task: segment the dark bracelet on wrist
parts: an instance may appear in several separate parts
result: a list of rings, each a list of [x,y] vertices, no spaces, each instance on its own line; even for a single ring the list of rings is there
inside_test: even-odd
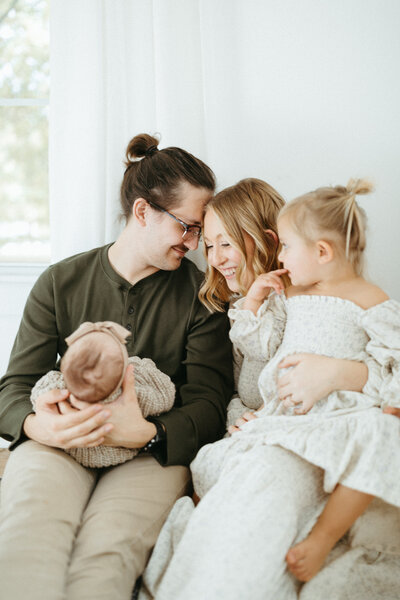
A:
[[[157,430],[155,436],[152,437],[141,450],[141,452],[146,452],[152,451],[153,447],[166,440],[166,433],[161,423],[155,419],[148,417],[147,420],[155,425]]]

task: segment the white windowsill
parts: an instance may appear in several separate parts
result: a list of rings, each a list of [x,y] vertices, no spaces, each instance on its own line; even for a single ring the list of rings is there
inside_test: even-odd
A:
[[[50,265],[45,263],[0,263],[0,282],[7,283],[28,283],[37,280],[38,276]]]

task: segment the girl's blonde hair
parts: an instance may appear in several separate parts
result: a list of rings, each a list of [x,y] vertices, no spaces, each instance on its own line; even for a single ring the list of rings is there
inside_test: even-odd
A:
[[[374,190],[371,182],[365,179],[350,179],[347,186],[322,187],[299,197],[284,206],[278,217],[288,216],[293,227],[300,236],[307,241],[314,242],[319,238],[324,238],[337,248],[352,265],[357,275],[361,275],[363,270],[363,255],[366,245],[366,212],[356,203],[356,196],[360,194],[366,194]]]
[[[206,211],[213,210],[223,224],[233,245],[242,254],[242,260],[236,272],[236,276],[241,294],[245,295],[247,291],[243,283],[247,269],[246,265],[248,258],[244,235],[244,231],[252,238],[255,247],[252,265],[255,276],[278,268],[277,217],[280,210],[284,205],[284,200],[273,187],[260,179],[248,178],[240,181],[236,184],[218,193],[207,205]],[[222,312],[226,303],[230,301],[232,294],[227,285],[225,279],[219,271],[208,264],[204,282],[199,293],[200,300],[211,312],[218,311]],[[265,231],[269,229],[276,233],[276,239]],[[207,259],[207,250],[204,246],[205,255]]]

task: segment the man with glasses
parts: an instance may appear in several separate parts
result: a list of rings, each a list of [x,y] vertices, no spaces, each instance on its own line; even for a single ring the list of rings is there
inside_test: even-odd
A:
[[[179,148],[156,149],[156,139],[144,134],[133,138],[127,149],[127,166],[121,188],[121,206],[127,223],[115,243],[69,258],[49,267],[40,277],[29,296],[7,371],[0,383],[0,434],[10,441],[12,450],[2,483],[0,511],[0,580],[4,598],[42,600],[65,597],[73,599],[130,598],[134,581],[141,574],[159,531],[174,501],[189,490],[190,474],[187,467],[201,446],[223,436],[227,406],[233,387],[231,347],[228,336],[229,325],[225,313],[209,313],[198,300],[198,290],[204,275],[184,255],[198,246],[204,209],[215,188],[213,172],[200,160]],[[34,415],[29,398],[32,385],[45,373],[55,368],[66,349],[65,339],[84,321],[116,321],[132,332],[127,342],[128,355],[151,358],[159,369],[170,376],[176,387],[175,407],[170,411],[150,420],[143,417],[134,391],[134,371],[127,369],[120,398],[106,406],[87,404],[58,389],[38,397]],[[103,470],[87,469],[58,448],[87,447],[101,444],[142,449],[135,460]]]
[[[183,230],[182,237],[186,241],[192,239],[196,239],[199,241],[201,238],[202,229],[201,225],[193,224],[189,225],[182,220],[178,218],[170,212],[156,204],[155,202],[149,201],[148,202],[151,206],[167,214],[182,226]]]

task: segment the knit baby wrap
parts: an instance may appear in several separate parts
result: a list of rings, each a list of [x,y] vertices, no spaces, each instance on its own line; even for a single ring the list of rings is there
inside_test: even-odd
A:
[[[175,395],[175,387],[169,376],[160,371],[152,360],[148,358],[140,358],[135,356],[128,359],[128,364],[134,364],[135,390],[138,398],[138,402],[144,417],[155,416],[168,411],[173,407]],[[65,449],[74,459],[85,467],[96,468],[102,468],[116,465],[125,462],[138,455],[139,449],[134,449],[119,447],[101,446],[86,448],[77,448]],[[53,389],[66,389],[62,373],[58,371],[50,371],[38,380],[31,392],[31,400],[34,410],[38,396]],[[115,400],[114,392],[109,398],[104,399],[100,403],[105,404]]]

